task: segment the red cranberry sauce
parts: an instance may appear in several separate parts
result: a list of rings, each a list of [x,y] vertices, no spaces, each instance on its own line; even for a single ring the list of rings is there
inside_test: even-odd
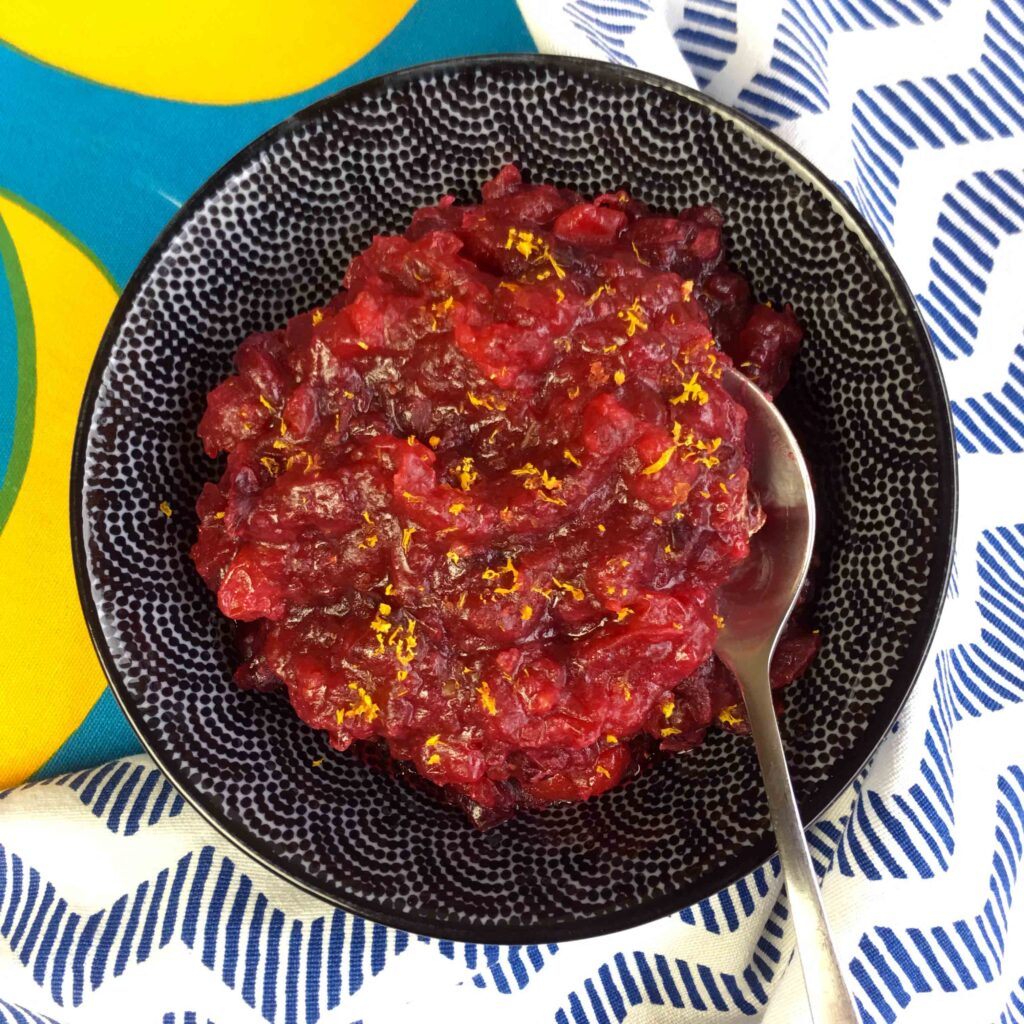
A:
[[[379,237],[351,263],[338,296],[274,332],[249,336],[235,354],[236,373],[212,391],[198,432],[210,457],[226,451],[226,471],[200,497],[195,563],[226,615],[245,624],[238,684],[264,690],[283,684],[298,714],[339,749],[375,738],[485,822],[552,801],[585,799],[615,786],[654,748],[679,752],[700,743],[710,725],[745,729],[736,682],[711,654],[718,625],[715,592],[743,557],[762,516],[748,492],[743,409],[722,389],[721,370],[732,359],[773,395],[783,386],[802,332],[791,310],[753,304],[747,282],[723,262],[721,213],[707,206],[661,216],[622,190],[590,201],[569,190],[523,183],[516,167],[506,166],[484,187],[482,204],[459,207],[450,196],[416,213],[405,235]],[[804,671],[818,645],[813,634],[792,628],[775,667],[780,686]]]

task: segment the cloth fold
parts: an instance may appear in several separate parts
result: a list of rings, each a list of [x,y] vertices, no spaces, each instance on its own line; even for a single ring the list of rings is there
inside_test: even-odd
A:
[[[1024,722],[1024,322],[1018,285],[1024,235],[1024,1],[1007,0],[519,0],[523,16],[539,49],[611,60],[696,85],[776,130],[837,182],[890,248],[917,299],[943,363],[955,416],[962,490],[955,575],[931,655],[911,699],[875,759],[808,834],[837,944],[864,1022],[1024,1021],[1024,913],[1018,880],[1024,849],[1024,759],[1017,740]],[[142,755],[10,791],[0,796],[0,1021],[321,1022],[387,1024],[399,1020],[653,1024],[687,1021],[809,1022],[777,861],[681,914],[627,932],[558,946],[498,947],[427,940],[355,918],[295,891],[224,841],[188,807]]]

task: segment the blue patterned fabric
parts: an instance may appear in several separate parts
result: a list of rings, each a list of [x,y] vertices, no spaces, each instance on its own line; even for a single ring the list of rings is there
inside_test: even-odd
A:
[[[954,577],[929,665],[891,736],[859,779],[808,836],[862,1022],[1024,1023],[1024,906],[1019,879],[1024,846],[1024,476],[1024,312],[1020,284],[1024,250],[1024,0],[521,0],[521,11],[539,46],[649,68],[699,86],[777,130],[836,180],[886,241],[916,295],[946,372],[957,430],[963,502]],[[589,1024],[757,1020],[777,1024],[809,1021],[777,861],[680,914],[630,932],[563,945],[498,947],[429,940],[373,924],[300,895],[221,840],[181,801],[146,758],[136,757],[10,791],[0,798],[0,1022],[159,1021],[169,1024],[300,1022],[526,1021]]]

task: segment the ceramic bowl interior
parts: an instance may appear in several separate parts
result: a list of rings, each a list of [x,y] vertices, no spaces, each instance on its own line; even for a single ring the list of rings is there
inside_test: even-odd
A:
[[[935,358],[905,285],[863,222],[819,173],[755,125],[689,91],[640,73],[582,61],[532,56],[472,59],[414,68],[346,90],[289,120],[242,152],[189,201],[143,262],[123,294],[98,355],[82,411],[72,482],[73,539],[83,601],[98,650],[117,696],[147,748],[189,801],[245,850],[299,885],[365,916],[423,933],[483,941],[536,941],[588,935],[636,924],[695,902],[756,868],[774,849],[753,746],[749,740],[717,732],[694,753],[670,759],[633,784],[584,804],[553,806],[480,835],[458,813],[349,756],[330,753],[323,737],[301,724],[284,698],[239,691],[229,678],[236,660],[227,626],[189,560],[197,492],[214,473],[194,434],[208,392],[229,370],[232,352],[247,333],[272,328],[335,293],[349,259],[377,233],[400,231],[414,210],[449,191],[468,201],[502,162],[515,161],[533,178],[595,194],[625,186],[659,209],[714,202],[725,212],[730,260],[752,281],[758,298],[793,302],[808,335],[784,403],[816,474],[822,562],[815,613],[825,644],[810,673],[787,692],[784,734],[803,814],[813,819],[850,783],[892,723],[920,668],[936,620],[949,567],[956,494],[950,422]],[[157,510],[165,499],[175,511],[169,520]]]

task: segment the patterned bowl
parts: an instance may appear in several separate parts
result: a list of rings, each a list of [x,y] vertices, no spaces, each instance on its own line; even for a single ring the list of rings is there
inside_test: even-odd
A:
[[[101,345],[82,405],[71,483],[73,545],[80,592],[92,635],[116,697],[156,763],[204,816],[257,860],[311,892],[372,919],[436,936],[488,942],[550,941],[611,931],[678,910],[737,880],[764,862],[775,848],[751,741],[717,732],[696,752],[665,761],[637,782],[587,803],[551,807],[480,835],[456,812],[350,756],[330,753],[323,737],[301,723],[283,697],[239,691],[230,678],[235,659],[226,624],[189,560],[197,492],[213,472],[194,435],[209,389],[228,372],[232,352],[246,333],[272,328],[333,294],[350,257],[378,232],[399,231],[416,208],[451,190],[466,200],[502,162],[515,161],[535,178],[597,194],[626,185],[657,208],[716,202],[725,212],[731,258],[763,299],[792,300],[809,334],[784,402],[817,475],[822,563],[816,613],[825,644],[810,673],[788,690],[784,732],[802,813],[811,822],[850,784],[889,729],[916,678],[933,632],[950,570],[956,491],[951,422],[935,357],[907,287],[864,221],[820,174],[765,130],[700,95],[645,74],[571,58],[508,56],[457,60],[406,70],[357,86],[304,110],[243,150],[187,203],[147,255],[124,291]]]

